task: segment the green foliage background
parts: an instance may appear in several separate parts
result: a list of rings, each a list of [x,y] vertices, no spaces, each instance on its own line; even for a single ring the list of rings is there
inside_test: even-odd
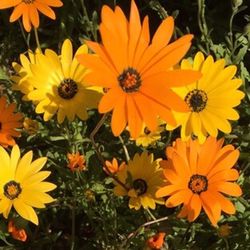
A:
[[[238,108],[240,115],[240,121],[233,123],[233,130],[231,134],[226,136],[226,142],[232,144],[241,150],[240,159],[236,167],[241,172],[239,182],[243,190],[243,196],[238,199],[233,199],[238,212],[233,216],[222,216],[218,226],[228,224],[231,228],[230,236],[222,237],[218,234],[218,229],[211,226],[204,213],[193,224],[176,218],[178,209],[168,209],[162,205],[152,212],[157,219],[168,217],[168,219],[147,226],[143,224],[153,219],[147,211],[138,211],[128,210],[128,199],[115,197],[112,190],[113,186],[112,179],[104,173],[89,138],[91,132],[101,118],[97,112],[91,111],[89,120],[85,122],[77,120],[70,124],[65,123],[60,127],[53,119],[49,122],[44,122],[41,117],[35,114],[33,106],[29,103],[21,101],[21,94],[11,90],[10,75],[14,73],[10,63],[14,61],[19,61],[19,54],[25,52],[29,48],[34,50],[36,45],[33,33],[28,34],[23,30],[20,22],[9,24],[10,10],[0,11],[0,93],[8,96],[10,101],[18,103],[18,110],[28,117],[39,121],[39,130],[37,134],[31,136],[25,133],[17,141],[23,152],[33,150],[36,157],[41,156],[48,156],[48,162],[46,166],[52,173],[50,181],[57,184],[58,188],[50,194],[57,198],[56,202],[44,209],[38,211],[40,223],[38,227],[33,226],[20,218],[15,219],[16,223],[26,229],[28,233],[28,241],[24,243],[13,240],[7,232],[7,221],[0,217],[0,249],[140,249],[144,249],[146,239],[157,231],[163,231],[167,233],[163,249],[195,249],[250,249],[250,146],[250,89],[249,85],[250,77],[250,30],[249,1],[235,0],[199,0],[195,1],[187,0],[136,0],[141,16],[149,15],[152,35],[163,18],[172,14],[176,20],[176,27],[173,40],[188,32],[195,35],[192,46],[187,56],[193,56],[199,49],[206,54],[211,54],[216,58],[226,58],[227,64],[236,64],[238,68],[237,76],[243,79],[242,89],[247,95]],[[130,0],[64,0],[64,6],[55,10],[58,19],[53,22],[42,16],[40,27],[38,31],[42,48],[51,48],[58,52],[65,38],[70,38],[73,43],[75,49],[81,44],[84,39],[100,40],[98,29],[101,7],[105,4],[114,7],[117,3],[129,15]],[[114,157],[121,161],[126,159],[121,141],[113,136],[110,129],[109,118],[99,131],[95,139],[103,157],[110,160]],[[73,147],[86,155],[88,171],[80,173],[71,173],[67,167],[67,153]],[[165,146],[179,136],[179,130],[172,134],[163,131],[161,140],[156,146],[146,149],[159,157],[164,157]],[[137,147],[133,141],[129,140],[128,133],[124,132],[122,138],[128,149],[131,156],[145,149]]]

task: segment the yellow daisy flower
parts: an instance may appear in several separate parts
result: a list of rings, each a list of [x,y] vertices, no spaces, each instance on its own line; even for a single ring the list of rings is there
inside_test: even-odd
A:
[[[149,128],[144,125],[143,127],[143,131],[142,132],[136,140],[136,145],[138,146],[142,146],[146,148],[147,147],[151,145],[155,145],[157,141],[161,139],[161,133],[164,129],[165,128],[159,125],[155,131],[150,131]]]
[[[20,60],[21,64],[14,62],[13,61],[12,66],[17,74],[17,75],[12,76],[11,79],[14,83],[12,87],[13,90],[21,91],[24,95],[22,99],[27,101],[27,94],[34,89],[31,83],[28,81],[27,80],[32,74],[30,65],[35,63],[36,59],[35,58],[37,53],[42,53],[38,50],[34,53],[30,50],[29,49],[27,57],[25,54],[21,54],[20,56]]]
[[[83,120],[88,119],[87,108],[96,108],[101,95],[100,88],[89,87],[85,84],[84,79],[85,75],[87,72],[86,68],[79,64],[75,57],[77,54],[87,54],[88,50],[86,45],[82,45],[77,51],[73,58],[73,50],[72,45],[69,39],[66,39],[63,44],[62,47],[61,55],[59,56],[53,51],[49,49],[45,50],[45,54],[40,53],[36,55],[36,62],[30,66],[32,71],[32,75],[28,80],[30,84],[35,88],[27,94],[27,99],[33,101],[36,105],[36,113],[40,114],[43,113],[43,117],[45,121],[50,120],[57,112],[57,119],[59,123],[62,123],[67,116],[69,121],[73,121],[76,115]]]
[[[133,159],[128,162],[128,165],[126,165],[121,169],[117,173],[117,177],[120,181],[126,185],[127,190],[119,184],[115,182],[115,186],[114,191],[115,195],[120,196],[124,196],[126,195],[130,197],[129,202],[129,208],[133,208],[139,210],[141,206],[145,209],[149,208],[154,209],[156,208],[156,203],[164,204],[163,199],[161,198],[156,198],[155,195],[156,190],[163,185],[163,173],[162,169],[159,164],[159,160],[153,160],[153,154],[149,154],[146,152],[144,152],[140,155],[136,154]]]
[[[51,172],[49,171],[40,171],[48,159],[45,157],[40,158],[32,162],[33,155],[32,151],[27,152],[21,159],[19,147],[16,144],[12,149],[10,156],[4,149],[3,147],[0,147],[0,157],[1,161],[0,176],[0,214],[1,212],[6,219],[13,205],[18,214],[25,219],[32,222],[38,226],[38,218],[33,208],[44,208],[46,203],[54,202],[54,199],[49,195],[45,193],[56,188],[56,185],[42,181],[49,176]]]
[[[181,61],[181,69],[192,69],[201,71],[202,75],[202,78],[190,85],[183,87],[173,89],[189,106],[189,112],[185,113],[173,112],[178,124],[176,127],[181,126],[181,135],[182,139],[187,140],[191,137],[192,134],[198,137],[200,143],[204,142],[208,134],[216,138],[219,130],[227,134],[231,132],[231,126],[228,120],[239,120],[239,115],[233,108],[239,105],[241,100],[244,96],[244,93],[238,89],[242,83],[242,79],[233,79],[236,73],[237,69],[235,65],[232,65],[225,67],[225,59],[220,59],[215,62],[211,55],[205,59],[203,53],[197,52],[192,65],[187,59]],[[175,128],[168,125],[167,129],[171,130]]]

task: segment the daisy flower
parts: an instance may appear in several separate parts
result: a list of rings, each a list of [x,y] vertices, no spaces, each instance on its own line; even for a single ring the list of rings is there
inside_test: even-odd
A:
[[[13,137],[18,137],[21,135],[20,131],[15,130],[22,127],[22,121],[21,121],[23,117],[21,113],[14,113],[15,107],[16,109],[16,104],[13,103],[9,105],[8,106],[6,98],[2,96],[0,99],[0,144],[4,147],[12,146],[16,143]]]
[[[156,208],[156,203],[163,204],[163,199],[155,197],[155,193],[157,189],[162,186],[163,182],[162,168],[160,166],[158,160],[153,160],[153,154],[149,154],[146,152],[144,152],[140,155],[136,154],[133,159],[128,162],[128,165],[123,166],[117,173],[117,178],[123,183],[127,186],[127,190],[119,184],[115,182],[115,186],[114,191],[115,195],[120,196],[126,196],[126,195],[130,197],[129,202],[129,208],[133,208],[139,210],[141,206],[145,209],[149,208],[154,209]]]
[[[98,55],[80,55],[77,57],[80,63],[91,69],[85,80],[92,85],[100,86],[107,89],[107,93],[102,97],[98,108],[100,113],[106,113],[112,111],[111,127],[114,135],[118,137],[128,124],[129,130],[132,138],[137,138],[142,130],[143,122],[152,131],[156,130],[158,116],[171,125],[177,124],[171,110],[183,112],[188,111],[188,106],[177,94],[172,91],[171,87],[183,86],[192,82],[200,77],[200,73],[192,70],[173,70],[173,66],[177,64],[187,52],[191,44],[192,35],[186,35],[174,42],[169,44],[174,28],[174,21],[172,17],[165,18],[150,41],[150,36],[148,16],[146,16],[141,24],[139,13],[134,0],[131,1],[130,19],[127,20],[122,10],[116,6],[114,11],[105,5],[102,9],[101,17],[100,32],[102,40],[102,44],[86,40],[86,44]]]
[[[56,188],[56,185],[42,180],[46,179],[50,175],[51,171],[40,171],[48,159],[45,157],[40,158],[32,162],[33,155],[32,151],[27,152],[23,157],[20,157],[20,151],[18,145],[15,145],[12,149],[10,156],[1,146],[0,149],[0,157],[1,161],[0,176],[0,213],[3,213],[4,218],[8,218],[9,213],[12,207],[13,206],[18,214],[25,219],[32,222],[38,226],[38,218],[33,208],[44,208],[46,203],[54,202],[54,199],[49,195],[45,193]]]
[[[139,146],[141,145],[142,146],[146,148],[147,147],[151,145],[152,146],[154,146],[155,145],[157,141],[161,139],[161,132],[165,131],[164,130],[164,128],[159,124],[156,130],[154,131],[150,131],[147,127],[143,126],[143,129],[141,133],[137,139],[136,140],[136,145]]]
[[[40,114],[44,114],[43,117],[45,121],[50,120],[57,112],[57,117],[58,123],[62,123],[65,119],[67,117],[69,121],[73,121],[76,116],[85,121],[88,117],[87,109],[96,108],[101,97],[100,88],[90,87],[85,84],[85,76],[87,72],[86,68],[79,64],[79,63],[73,55],[73,50],[72,45],[69,39],[67,39],[63,42],[61,55],[57,55],[53,50],[46,49],[44,54],[40,53],[36,54],[36,59],[35,63],[30,65],[32,74],[27,80],[32,86],[33,88],[27,95],[27,100],[33,101],[36,106],[36,113]],[[77,51],[76,54],[88,53],[88,49],[86,45],[82,45]],[[19,84],[19,87],[23,93],[25,86]]]
[[[167,185],[159,189],[156,193],[156,197],[162,197],[169,196],[165,202],[166,207],[174,207],[183,204],[182,208],[179,214],[181,218],[187,217],[190,222],[194,221],[199,215],[202,209],[204,210],[212,224],[216,226],[220,218],[222,211],[228,214],[235,214],[235,208],[233,204],[224,194],[239,197],[242,193],[241,188],[235,182],[239,176],[238,171],[233,168],[239,156],[239,151],[235,149],[232,145],[227,145],[223,147],[223,139],[217,140],[212,137],[208,137],[204,144],[199,144],[198,140],[185,142],[177,139],[173,147],[168,147],[166,153],[168,160],[161,162],[161,166],[163,167]]]
[[[36,50],[34,54],[30,49],[27,54],[28,55],[22,54],[20,56],[20,64],[16,62],[13,62],[12,65],[16,73],[16,75],[11,76],[11,80],[15,83],[12,85],[12,89],[17,91],[21,91],[24,95],[22,99],[26,101],[28,100],[27,98],[27,94],[35,88],[32,85],[28,80],[28,78],[32,75],[31,68],[31,64],[35,64],[36,60],[36,54],[41,52],[40,50]]]
[[[56,19],[56,17],[54,11],[49,7],[60,7],[64,4],[59,0],[1,0],[0,3],[0,9],[5,9],[9,8],[14,7],[14,9],[10,17],[10,22],[13,22],[17,20],[22,16],[22,20],[24,27],[27,32],[30,32],[32,26],[33,26],[38,29],[40,23],[39,16],[39,12],[54,20]]]
[[[184,140],[188,140],[193,133],[197,137],[201,143],[205,141],[207,134],[217,138],[218,130],[228,134],[231,132],[231,126],[228,120],[239,120],[239,115],[234,108],[240,104],[241,100],[244,96],[244,93],[238,89],[242,83],[242,80],[234,78],[237,70],[236,66],[232,65],[225,67],[225,59],[222,59],[215,61],[211,55],[205,59],[203,53],[199,52],[195,56],[193,64],[185,59],[181,62],[181,69],[192,69],[201,71],[202,77],[197,81],[190,85],[183,87],[173,89],[187,104],[189,107],[189,112],[184,113],[174,112],[174,115],[177,121],[177,126],[181,126],[181,138]],[[167,125],[167,129],[171,130],[177,127],[175,126]]]

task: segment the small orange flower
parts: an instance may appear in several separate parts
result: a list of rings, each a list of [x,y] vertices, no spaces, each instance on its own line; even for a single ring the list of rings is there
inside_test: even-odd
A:
[[[161,166],[165,165],[163,172],[167,181],[167,185],[159,189],[156,193],[156,197],[162,197],[169,196],[165,202],[166,207],[175,207],[184,204],[178,216],[182,218],[187,217],[188,221],[192,222],[198,217],[202,209],[204,210],[212,224],[216,226],[220,218],[222,211],[228,214],[234,214],[236,210],[232,202],[222,194],[230,195],[237,197],[242,195],[242,190],[236,182],[240,173],[233,167],[239,158],[239,150],[235,149],[232,145],[227,145],[223,147],[223,138],[217,141],[216,138],[208,137],[204,144],[199,144],[198,140],[192,140],[185,142],[177,139],[173,146],[166,148],[167,160],[163,161]]]
[[[151,237],[147,240],[147,245],[152,249],[161,249],[164,243],[164,238],[166,234],[164,232],[160,232]]]
[[[67,157],[69,161],[68,167],[69,167],[71,171],[81,171],[86,170],[86,166],[84,165],[85,163],[85,159],[83,155],[79,155],[81,154],[78,152],[76,153],[71,153],[73,154],[68,153],[67,156]]]
[[[0,9],[5,9],[9,8],[14,7],[14,9],[10,17],[10,22],[13,22],[17,20],[22,16],[22,19],[24,27],[27,32],[30,32],[32,25],[36,28],[38,28],[40,23],[38,11],[42,13],[48,17],[54,20],[56,19],[56,17],[54,11],[49,7],[60,7],[64,4],[59,0],[1,0],[0,3]]]
[[[12,103],[13,104],[8,105],[5,97],[1,97],[0,100],[0,144],[4,147],[12,146],[16,144],[14,139],[12,138],[15,137],[19,137],[21,133],[18,131],[16,131],[17,128],[21,128],[22,126],[22,122],[20,121],[23,117],[22,114],[18,113],[13,113],[14,109],[16,108],[16,104]]]
[[[8,231],[12,236],[14,239],[25,242],[27,239],[27,235],[25,229],[21,228],[17,228],[12,220],[10,220],[8,224]]]
[[[105,162],[105,166],[107,167],[103,167],[103,170],[109,175],[110,173],[115,174],[120,170],[123,169],[126,164],[125,162],[122,162],[120,166],[119,167],[118,162],[116,158],[113,158],[112,162],[106,160]],[[109,169],[109,173],[108,171]]]

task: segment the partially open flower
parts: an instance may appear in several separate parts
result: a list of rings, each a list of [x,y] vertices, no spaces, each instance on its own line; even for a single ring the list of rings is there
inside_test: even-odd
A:
[[[85,159],[83,155],[79,155],[81,154],[78,152],[76,153],[71,153],[73,154],[68,153],[67,155],[69,162],[68,167],[69,167],[71,171],[81,171],[86,170],[85,161]]]
[[[160,232],[151,237],[147,240],[147,244],[150,248],[155,250],[157,249],[161,249],[164,243],[164,238],[166,234],[164,232]]]
[[[26,117],[24,120],[23,125],[25,133],[26,132],[30,135],[36,134],[39,128],[39,124],[36,120],[32,120],[32,119]]]
[[[11,235],[13,238],[14,239],[25,242],[27,239],[27,235],[25,229],[16,227],[16,226],[13,221],[14,220],[10,220],[8,224],[8,231]]]
[[[123,162],[119,165],[117,160],[118,159],[114,158],[113,157],[112,162],[106,160],[105,163],[105,167],[103,167],[103,170],[109,175],[110,173],[115,174],[120,170],[121,170],[125,167],[126,163],[124,162]]]

